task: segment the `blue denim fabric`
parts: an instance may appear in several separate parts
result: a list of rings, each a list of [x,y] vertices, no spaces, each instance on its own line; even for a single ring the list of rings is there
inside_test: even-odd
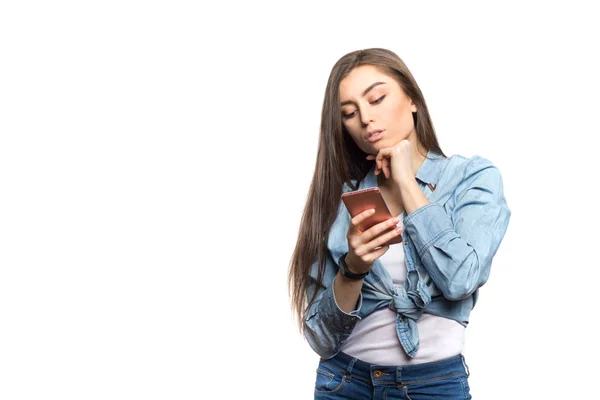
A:
[[[407,278],[403,287],[396,287],[386,269],[376,260],[364,281],[356,309],[349,313],[343,312],[336,304],[333,292],[333,282],[338,272],[337,260],[349,250],[346,236],[351,218],[342,201],[330,231],[325,271],[321,286],[316,285],[318,266],[316,261],[312,264],[310,275],[312,282],[307,293],[309,300],[316,289],[318,297],[306,313],[305,335],[312,348],[323,358],[328,359],[337,354],[358,320],[381,308],[388,307],[397,311],[396,329],[401,346],[409,357],[415,357],[419,347],[418,331],[416,322],[424,312],[455,320],[466,326],[478,296],[478,290],[488,279],[493,258],[505,234],[511,214],[504,197],[502,179],[499,171],[489,160],[476,156],[470,159],[460,156],[446,158],[430,152],[417,172],[416,180],[430,203],[404,217],[403,245],[407,270]],[[358,186],[358,190],[378,186],[373,167]],[[344,183],[343,193],[352,190]]]
[[[346,399],[370,399],[375,400],[384,399],[431,400],[438,399],[442,400],[471,399],[468,381],[469,372],[463,356],[459,355],[434,362],[405,366],[383,366],[367,363],[340,352],[334,358],[327,360],[321,359],[316,373],[315,392],[314,398],[331,400]]]

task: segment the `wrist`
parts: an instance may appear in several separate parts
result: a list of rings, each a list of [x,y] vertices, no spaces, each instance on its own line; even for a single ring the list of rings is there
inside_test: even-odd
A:
[[[344,275],[341,270],[338,273],[336,280],[338,282],[345,287],[362,287],[363,282],[365,278],[357,279],[352,279],[345,276]]]
[[[427,198],[419,186],[415,177],[411,178],[411,179],[403,181],[399,186],[401,195],[403,200],[404,208],[407,216],[421,207],[429,203]]]
[[[352,280],[362,280],[369,273],[369,269],[365,272],[356,272],[346,261],[348,253],[346,253],[339,258],[338,264],[340,268],[340,272],[342,276],[347,279]]]
[[[409,175],[408,176],[404,176],[399,178],[398,179],[394,178],[394,182],[397,187],[402,191],[404,191],[410,189],[415,183],[416,185],[416,180],[415,176]]]

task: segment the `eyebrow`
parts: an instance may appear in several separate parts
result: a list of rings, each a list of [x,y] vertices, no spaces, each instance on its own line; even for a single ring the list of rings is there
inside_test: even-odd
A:
[[[367,93],[375,87],[382,84],[386,84],[386,82],[375,82],[363,91],[362,94],[363,98]],[[350,100],[349,100],[341,103],[341,107],[342,106],[349,104],[353,104],[354,102]]]

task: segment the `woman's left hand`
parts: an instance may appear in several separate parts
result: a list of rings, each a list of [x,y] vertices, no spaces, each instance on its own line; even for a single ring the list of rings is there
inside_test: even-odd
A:
[[[382,171],[387,179],[392,178],[393,182],[398,184],[414,177],[414,173],[412,170],[412,144],[407,140],[402,140],[402,141],[391,147],[380,149],[377,155],[368,155],[367,159],[376,161],[375,175],[378,175]]]

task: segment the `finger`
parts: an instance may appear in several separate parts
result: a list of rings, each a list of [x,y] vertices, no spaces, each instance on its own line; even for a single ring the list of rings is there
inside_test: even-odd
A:
[[[384,158],[388,158],[392,156],[392,148],[383,148],[378,151],[377,158],[383,159]]]
[[[399,235],[403,232],[403,228],[401,227],[397,227],[397,228],[379,236],[366,245],[369,247],[374,249],[378,247],[382,246],[390,240]]]
[[[376,162],[380,170],[382,170],[386,162],[388,162],[390,157],[391,153],[385,149],[383,149],[378,152],[376,159]]]
[[[356,229],[354,230],[358,230],[358,226],[361,225],[359,224],[375,213],[375,209],[369,209],[362,212],[355,216],[351,219],[351,225]]]
[[[389,250],[389,246],[383,246],[373,251],[369,254],[369,263],[373,263],[374,261],[375,260],[379,258]]]
[[[389,161],[388,159],[384,159],[382,163],[381,173],[382,171],[387,179],[388,178],[387,171],[388,169]]]
[[[377,174],[381,173],[381,161],[376,159],[375,161],[376,161],[375,175],[379,175]]]
[[[355,253],[356,255],[364,254],[365,256],[361,257],[365,262],[369,260],[364,258],[370,253],[377,250],[380,247],[384,246],[387,242],[401,234],[403,230],[401,227],[399,227],[390,231],[380,235],[375,238],[367,243],[357,246]],[[364,234],[360,236],[364,236]]]
[[[399,222],[399,218],[389,218],[389,219],[373,226],[362,233],[361,237],[361,241],[366,244],[381,235],[382,233],[387,231],[388,229],[395,228],[398,222]]]
[[[375,158],[375,156],[370,154],[365,158],[368,160],[374,160]]]

